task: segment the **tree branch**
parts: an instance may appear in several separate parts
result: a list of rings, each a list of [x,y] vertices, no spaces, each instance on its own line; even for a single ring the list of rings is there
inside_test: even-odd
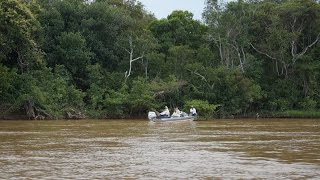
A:
[[[125,74],[125,83],[131,74],[132,68],[132,63],[135,61],[140,59],[144,57],[144,53],[142,54],[143,55],[134,59],[133,58],[134,52],[132,38],[130,35],[129,38],[130,51],[127,50],[127,51],[130,55],[129,64],[129,71],[126,71]]]
[[[293,63],[295,63],[297,59],[301,58],[307,51],[307,50],[316,44],[320,39],[320,33],[318,33],[317,37],[311,44],[304,48],[302,52],[298,54],[293,56],[293,60],[292,58]]]
[[[241,54],[239,50],[239,48],[235,40],[234,39],[233,44],[230,44],[235,50],[238,56],[239,60],[239,62],[241,69],[242,72],[246,72],[244,71],[243,62],[241,56]],[[243,52],[243,49],[242,50]]]
[[[291,44],[291,53],[292,57],[295,57],[295,48],[296,50],[295,45],[295,41],[292,41]]]
[[[142,56],[136,58],[130,61],[133,62],[139,59],[143,58],[143,54]]]
[[[252,43],[249,43],[249,44],[253,49],[259,53],[264,55],[274,60],[278,60],[277,59],[268,54],[261,51],[254,47]]]
[[[207,79],[202,75],[199,73],[195,71],[193,71],[189,69],[187,69],[187,70],[196,75],[200,77],[201,77],[201,79],[208,83]]]

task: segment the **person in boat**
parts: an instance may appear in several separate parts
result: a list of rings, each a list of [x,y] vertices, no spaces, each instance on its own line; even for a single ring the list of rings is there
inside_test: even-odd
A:
[[[172,117],[180,117],[181,116],[181,112],[180,112],[179,108],[176,107],[174,110],[174,111],[172,115]]]
[[[192,106],[191,105],[190,112],[191,117],[192,116],[196,116],[197,114],[197,113],[196,109]]]
[[[165,106],[165,109],[160,113],[160,117],[170,117],[170,112],[167,106]]]

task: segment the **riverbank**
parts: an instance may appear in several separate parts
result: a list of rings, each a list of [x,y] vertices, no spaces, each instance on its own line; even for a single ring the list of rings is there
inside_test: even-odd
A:
[[[320,118],[320,111],[307,111],[291,110],[286,110],[288,111],[279,112],[275,113],[274,117],[277,118]]]
[[[320,120],[320,111],[310,111],[290,110],[286,110],[288,111],[274,112],[270,112],[266,111],[255,113],[249,113],[237,115],[231,115],[220,117],[210,117],[210,118],[203,116],[200,115],[197,120],[201,120],[218,119],[232,119],[253,118],[283,118],[319,118]],[[29,118],[25,115],[19,114],[12,114],[8,115],[2,115],[0,116],[0,120],[34,120]],[[84,119],[147,119],[147,114],[144,118],[144,116],[136,116],[128,117],[130,116],[114,117],[109,118],[103,117],[92,117],[88,116]],[[69,120],[73,118],[63,118],[61,118],[63,119],[67,119]],[[51,119],[43,119],[46,120],[53,120]],[[84,118],[80,118],[78,119],[82,119]]]
[[[287,110],[285,111],[281,111],[275,112],[265,111],[254,113],[250,113],[239,115],[235,115],[234,117],[235,119],[240,118],[320,118],[320,111],[311,111],[293,110]]]

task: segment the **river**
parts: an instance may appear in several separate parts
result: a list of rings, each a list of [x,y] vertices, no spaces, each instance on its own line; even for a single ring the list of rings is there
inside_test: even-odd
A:
[[[304,119],[239,119],[235,120],[222,120],[183,122],[172,122],[156,123],[145,120],[112,120],[48,121],[0,121],[0,179],[7,179],[280,179],[318,179],[320,175],[320,120]]]

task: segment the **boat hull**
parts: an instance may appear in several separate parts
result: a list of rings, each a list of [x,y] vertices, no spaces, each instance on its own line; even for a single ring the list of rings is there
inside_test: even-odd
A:
[[[196,119],[196,116],[191,116],[175,117],[158,117],[154,116],[153,112],[149,112],[148,118],[150,121],[159,122],[175,121],[192,121]]]
[[[178,118],[158,118],[150,119],[150,121],[158,122],[162,122],[177,121],[192,121],[196,118],[192,117],[180,117],[182,118],[176,117]]]

